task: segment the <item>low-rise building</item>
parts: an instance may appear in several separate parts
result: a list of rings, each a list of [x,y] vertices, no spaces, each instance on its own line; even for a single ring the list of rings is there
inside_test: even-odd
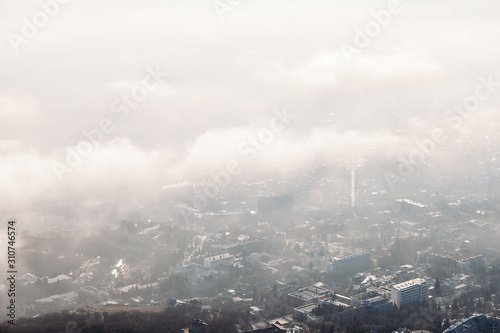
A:
[[[294,319],[300,322],[304,322],[313,321],[318,319],[318,317],[313,314],[313,310],[319,305],[316,303],[311,303],[303,305],[302,305],[298,307],[294,308],[294,313],[293,315]]]
[[[343,311],[335,315],[336,319],[340,321],[341,322],[349,322],[357,318],[360,318],[366,315],[367,311],[367,308],[363,305],[361,306],[349,309],[345,311]]]
[[[333,274],[352,273],[358,272],[366,269],[370,267],[371,263],[371,254],[366,251],[360,251],[353,254],[340,257],[336,257],[331,259],[327,261],[325,269],[327,273]]]
[[[217,255],[210,257],[204,259],[204,266],[213,270],[224,267],[232,267],[234,264],[234,256],[233,256],[228,253],[224,253],[226,254]]]
[[[41,312],[44,313],[58,311],[66,309],[74,308],[77,306],[79,298],[79,294],[75,292],[69,292],[69,293],[54,295],[44,298],[36,300],[34,305],[37,312]]]
[[[478,315],[476,316],[472,316],[456,323],[444,331],[446,333],[473,333],[480,332],[480,329],[485,326],[486,322],[486,316],[482,315]]]
[[[334,296],[327,296],[319,299],[318,301],[318,305],[324,305],[328,306],[332,308],[334,313],[340,312],[348,309],[352,308],[351,304],[347,303],[342,299],[338,299],[335,294]]]
[[[190,264],[186,265],[180,264],[170,269],[170,274],[185,278],[188,284],[192,287],[203,285],[206,283],[206,279],[215,278],[219,278],[221,273],[214,270],[204,266],[197,264]]]
[[[317,304],[319,299],[323,297],[332,295],[333,293],[332,291],[326,288],[317,286],[309,286],[311,287],[304,288],[288,294],[288,298],[291,305],[296,307],[311,303],[316,303]]]
[[[62,286],[64,285],[67,286],[71,285],[71,281],[72,281],[71,277],[70,277],[66,275],[62,274],[53,278],[49,278],[47,281],[48,285],[51,286],[59,285]]]
[[[22,274],[19,278],[19,280],[23,286],[28,285],[34,284],[38,279],[39,278],[34,275],[29,273],[25,273],[27,274]]]
[[[380,296],[375,296],[377,297],[370,298],[363,301],[364,305],[368,308],[373,310],[374,311],[379,314],[385,313],[391,310],[392,309],[394,304],[392,300],[384,298]]]

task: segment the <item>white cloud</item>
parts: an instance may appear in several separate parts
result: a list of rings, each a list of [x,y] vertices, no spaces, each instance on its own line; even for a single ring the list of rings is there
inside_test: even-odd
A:
[[[39,113],[38,107],[40,103],[32,96],[28,93],[8,92],[0,95],[0,116],[3,122],[15,121],[16,122],[25,120],[26,121],[31,121],[30,118],[38,117]]]
[[[238,159],[247,170],[264,170],[277,167],[306,168],[321,160],[387,156],[403,152],[413,145],[410,135],[421,133],[456,99],[468,94],[480,75],[500,77],[498,62],[500,51],[493,42],[500,29],[492,8],[499,8],[496,3],[489,1],[462,3],[450,11],[447,5],[426,1],[404,4],[404,11],[349,64],[338,47],[352,38],[353,29],[370,19],[370,10],[385,8],[387,1],[363,1],[355,5],[346,2],[254,1],[244,3],[229,14],[228,21],[220,21],[210,2],[126,1],[72,1],[16,55],[4,37],[0,42],[0,99],[0,175],[5,201],[22,210],[54,199],[88,203],[81,207],[95,207],[95,201],[106,202],[122,195],[142,201],[152,188],[160,190],[162,184],[195,183],[212,170],[220,170],[230,159]],[[116,128],[61,185],[50,166],[52,160],[64,161],[64,148],[83,140],[82,130],[97,127],[101,118],[112,117]],[[126,120],[118,121],[110,109],[111,103],[136,85],[146,74],[145,66],[157,64],[170,74]],[[238,145],[249,136],[256,135],[272,114],[272,110],[284,106],[291,108],[297,119],[249,162],[237,151]],[[0,4],[0,33],[20,32],[21,17],[32,15],[38,8],[38,1]],[[466,125],[468,130],[487,132],[498,138],[494,113],[484,109]],[[496,96],[487,102],[496,105]]]

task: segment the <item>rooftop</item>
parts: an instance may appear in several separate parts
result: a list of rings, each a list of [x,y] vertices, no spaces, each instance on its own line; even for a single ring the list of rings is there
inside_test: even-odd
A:
[[[396,202],[405,203],[421,208],[425,208],[428,206],[419,202],[414,201],[410,199],[403,198],[401,199],[396,199]]]
[[[308,304],[307,304],[294,308],[295,311],[303,313],[308,313],[313,312],[311,311],[319,305],[315,303],[310,303]]]
[[[402,290],[415,285],[425,285],[427,284],[426,280],[419,278],[417,278],[412,280],[404,282],[399,284],[393,285],[393,289]]]
[[[63,281],[67,280],[71,281],[72,280],[71,277],[61,274],[63,275],[59,275],[53,278],[48,279],[47,282],[50,284],[55,283],[59,281]]]
[[[203,259],[206,261],[214,261],[221,260],[233,257],[231,254],[227,253],[223,254],[210,257]]]
[[[299,289],[298,291],[288,294],[292,297],[299,298],[297,299],[307,300],[317,298],[317,297],[325,295],[332,291],[329,291],[331,290],[321,287],[311,286],[304,289]]]

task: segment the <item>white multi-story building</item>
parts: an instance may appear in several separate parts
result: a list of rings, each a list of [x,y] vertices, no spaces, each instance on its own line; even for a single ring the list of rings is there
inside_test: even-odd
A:
[[[426,280],[419,278],[411,280],[392,286],[391,297],[392,301],[399,307],[409,303],[418,302],[422,302],[428,299],[428,285]]]
[[[325,269],[327,273],[342,273],[352,271],[361,271],[369,267],[371,262],[370,261],[371,255],[369,252],[362,250],[364,251],[359,251],[353,254],[340,257],[333,258],[327,261]]]
[[[204,259],[204,266],[214,270],[220,267],[230,267],[234,265],[234,256],[230,255],[229,253],[225,253],[225,254],[218,255],[210,257]]]

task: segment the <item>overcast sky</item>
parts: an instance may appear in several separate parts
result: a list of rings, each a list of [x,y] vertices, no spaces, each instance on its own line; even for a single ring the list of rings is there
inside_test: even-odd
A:
[[[308,168],[323,161],[385,158],[390,159],[413,148],[413,138],[422,139],[430,136],[429,131],[441,121],[446,110],[473,93],[481,77],[500,81],[500,2],[492,1],[402,1],[393,6],[390,1],[346,1],[250,0],[244,1],[74,0],[48,8],[56,13],[50,17],[44,13],[38,1],[1,0],[0,5],[0,196],[5,217],[19,216],[41,205],[69,199],[84,210],[108,202],[161,191],[162,186],[187,182],[195,183],[235,159],[246,170],[274,168]],[[498,137],[500,86],[457,130],[470,132],[470,137],[480,143],[487,134],[495,141]],[[294,115],[252,159],[237,148],[251,148],[248,138],[269,127],[276,111]],[[392,6],[397,9],[385,26],[372,33],[367,46],[354,53],[344,53],[347,44],[356,48],[357,29],[363,30],[375,21],[372,12],[386,11]],[[83,132],[98,128],[104,122],[108,131],[75,168],[67,165],[68,148],[77,150],[79,143],[88,141]],[[126,106],[121,99],[142,85],[145,78],[150,88],[143,100]],[[150,74],[158,69],[161,73],[159,85]],[[457,129],[443,128],[449,136],[456,135]]]

